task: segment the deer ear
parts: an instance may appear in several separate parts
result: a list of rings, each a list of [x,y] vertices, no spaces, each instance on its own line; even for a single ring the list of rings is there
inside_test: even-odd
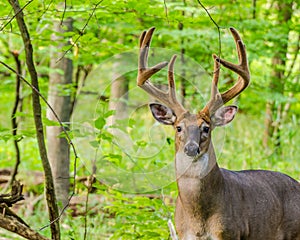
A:
[[[166,125],[172,125],[175,123],[176,117],[176,116],[171,109],[161,104],[156,103],[152,103],[148,106],[150,106],[150,109],[154,118],[159,122]]]
[[[236,106],[226,106],[218,109],[211,118],[212,122],[214,126],[223,126],[227,124],[233,120],[236,113],[238,109]]]

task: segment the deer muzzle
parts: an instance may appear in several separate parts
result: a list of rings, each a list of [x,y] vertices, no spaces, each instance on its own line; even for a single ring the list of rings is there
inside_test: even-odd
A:
[[[187,129],[187,133],[188,139],[184,147],[184,152],[187,156],[191,157],[195,157],[200,154],[200,149],[199,145],[200,139],[200,130],[198,126],[189,126]]]

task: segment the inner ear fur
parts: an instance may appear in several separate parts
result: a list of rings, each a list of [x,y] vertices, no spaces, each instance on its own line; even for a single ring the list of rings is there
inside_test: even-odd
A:
[[[237,112],[238,108],[237,106],[231,105],[229,106],[225,106],[220,108],[211,116],[211,120],[214,127],[217,126],[223,126],[231,122],[234,118]]]
[[[166,125],[174,125],[175,122],[177,117],[176,116],[172,110],[168,107],[162,104],[158,103],[150,103],[149,106],[152,114],[155,119],[159,122]]]

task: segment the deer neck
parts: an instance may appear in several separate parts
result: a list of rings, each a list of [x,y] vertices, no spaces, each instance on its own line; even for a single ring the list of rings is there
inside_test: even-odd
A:
[[[185,154],[183,150],[180,150],[176,152],[175,161],[176,171],[176,175],[177,179],[185,178],[189,178],[194,179],[198,181],[206,178],[217,165],[215,151],[212,143],[210,143],[210,144],[207,151],[200,156],[196,157],[197,158],[190,157]]]
[[[177,182],[179,194],[181,200],[186,206],[195,204],[198,205],[202,202],[208,199],[215,199],[218,191],[222,188],[223,178],[220,170],[217,164],[214,149],[211,142],[207,152],[205,153],[197,159],[193,159],[187,156],[182,152],[177,152],[175,161]],[[195,209],[195,206],[190,206],[194,209]]]

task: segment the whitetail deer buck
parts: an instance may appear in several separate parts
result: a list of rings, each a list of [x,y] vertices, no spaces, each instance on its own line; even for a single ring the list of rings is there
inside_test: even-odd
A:
[[[149,78],[169,63],[165,62],[160,63],[153,67],[147,68],[149,46],[155,28],[143,32],[140,38],[140,51],[139,55],[137,84],[148,93],[164,104],[152,103],[150,108],[155,119],[163,124],[172,125],[176,132],[176,154],[175,159],[177,183],[179,192],[176,204],[175,223],[180,239],[214,239],[239,240],[243,239],[262,240],[300,240],[300,183],[286,175],[277,172],[257,170],[240,171],[236,172],[223,169],[218,166],[211,138],[211,132],[215,127],[224,125],[232,121],[237,111],[237,106],[222,106],[227,102],[237,96],[248,86],[250,78],[245,47],[236,29],[230,28],[236,44],[238,54],[239,64],[237,65],[224,60],[214,54],[214,71],[211,90],[211,98],[205,107],[196,114],[189,113],[176,99],[174,76],[173,70],[176,56],[173,56],[168,66],[168,79],[169,87],[168,92],[161,91],[150,82]],[[239,75],[237,83],[224,93],[220,93],[217,86],[221,64]]]

